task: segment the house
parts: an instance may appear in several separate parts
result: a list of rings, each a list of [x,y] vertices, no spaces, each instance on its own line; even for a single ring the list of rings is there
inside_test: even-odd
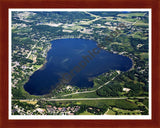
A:
[[[56,111],[52,108],[47,108],[47,111],[50,113],[52,113]]]
[[[123,91],[128,92],[132,89],[127,88],[123,88]]]
[[[65,112],[66,110],[65,106],[64,108],[63,106],[62,111]]]
[[[18,109],[12,109],[12,113],[15,113],[17,110]]]
[[[53,106],[50,105],[46,105],[47,108],[51,108]]]
[[[42,114],[44,111],[45,113],[45,109],[40,108],[36,108],[37,111]]]
[[[74,113],[68,113],[68,115],[74,115]]]
[[[55,110],[57,110],[57,107],[55,106],[52,108]]]
[[[63,109],[59,107],[58,110],[61,111]]]

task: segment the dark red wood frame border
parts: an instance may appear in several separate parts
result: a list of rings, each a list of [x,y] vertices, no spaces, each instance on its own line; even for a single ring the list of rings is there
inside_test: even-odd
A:
[[[159,111],[160,105],[160,70],[159,66],[160,62],[159,51],[160,45],[160,41],[158,40],[160,36],[159,29],[160,31],[160,12],[159,14],[160,8],[160,0],[51,0],[12,0],[0,0],[0,128],[29,128],[27,127],[34,128],[49,128],[53,127],[58,128],[56,127],[65,128],[73,128],[77,127],[82,128],[91,128],[89,127],[95,128],[117,127],[119,128],[134,127],[141,128],[139,127],[146,128],[160,128],[160,109]],[[151,8],[152,10],[152,120],[9,120],[8,117],[8,23],[8,8]]]

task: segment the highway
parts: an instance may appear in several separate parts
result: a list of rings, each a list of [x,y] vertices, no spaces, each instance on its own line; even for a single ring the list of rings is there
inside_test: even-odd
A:
[[[65,99],[45,99],[45,101],[73,101],[86,100],[107,100],[120,99],[128,99],[128,97],[112,97],[110,98],[79,98]],[[144,99],[147,97],[136,97],[136,98],[140,99]]]
[[[49,98],[35,99],[34,100],[30,99],[12,99],[12,101],[14,101],[18,100],[26,102],[29,101],[36,101],[40,100],[49,101],[74,101],[85,100],[83,101],[88,100],[116,100],[120,99],[118,100],[122,99],[126,99],[131,98],[132,99],[133,98],[140,99],[144,99],[148,97],[110,97],[108,98],[73,98],[69,99],[71,98],[66,99],[62,98],[64,99],[59,99]]]

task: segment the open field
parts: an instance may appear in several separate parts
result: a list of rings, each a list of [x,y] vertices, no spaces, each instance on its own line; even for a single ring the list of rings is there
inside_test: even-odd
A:
[[[113,107],[113,111],[115,111],[119,114],[117,115],[141,115],[141,111],[139,110],[135,110],[133,111],[121,109]]]
[[[138,109],[137,103],[136,105],[134,102],[129,101],[125,99],[101,99],[99,100],[77,100],[73,101],[69,100],[63,101],[65,100],[59,101],[56,102],[61,103],[65,105],[66,104],[71,103],[79,105],[84,105],[91,106],[95,107],[102,108],[105,106],[109,106],[116,107],[127,110],[134,110]]]
[[[69,95],[62,98],[94,98],[101,97],[97,95],[96,92],[91,92],[89,93],[83,93],[71,95]]]
[[[110,109],[108,110],[107,111],[104,115],[115,115],[115,112]]]
[[[20,102],[26,102],[26,103],[35,105],[38,101],[30,101],[20,100]]]
[[[128,13],[124,14],[118,14],[117,16],[123,17],[127,17],[138,16],[144,16],[145,13]]]
[[[147,55],[149,54],[144,52],[140,54],[142,60],[143,59],[148,59],[149,56]]]
[[[81,115],[95,115],[87,111],[83,111],[85,112],[78,114]]]

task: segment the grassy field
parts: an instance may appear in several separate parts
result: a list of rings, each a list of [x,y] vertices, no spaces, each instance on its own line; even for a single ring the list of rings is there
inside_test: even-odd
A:
[[[43,47],[37,47],[38,49],[43,50]]]
[[[33,104],[33,105],[37,103],[37,101],[30,101],[20,100],[20,102],[25,102],[29,104]]]
[[[138,106],[133,102],[123,99],[117,99],[119,100],[115,99],[105,99],[103,100],[87,100],[71,101],[57,101],[57,103],[62,103],[60,104],[66,105],[71,103],[79,105],[84,105],[91,106],[99,108],[103,108],[104,106],[108,107],[107,106],[109,107],[110,106],[119,108],[127,110],[134,110],[138,109]]]
[[[115,115],[115,112],[110,109],[103,115]]]
[[[144,13],[127,13],[125,14],[118,14],[118,16],[125,17],[140,16],[144,16]]]
[[[133,25],[140,26],[148,26],[148,24],[147,23],[137,22]]]
[[[64,98],[94,98],[101,97],[97,95],[96,92],[92,92],[90,93],[83,93],[71,95],[63,97]]]
[[[127,99],[127,101],[134,103],[138,101],[138,99]]]
[[[37,69],[43,66],[41,65],[33,65],[34,67],[35,68]]]
[[[78,114],[81,115],[95,115],[87,111],[83,111],[85,112]]]
[[[141,59],[143,60],[144,59],[148,59],[149,58],[148,53],[142,52],[144,53],[140,53]]]
[[[111,105],[115,105],[115,100],[89,100],[87,101],[78,101],[77,103],[82,105],[86,105],[95,107],[99,107],[100,108],[104,106],[104,105],[108,105],[106,106]]]
[[[133,111],[121,109],[114,107],[113,106],[113,111],[118,113],[118,115],[141,115],[141,111],[139,110],[135,110]]]
[[[31,56],[30,54],[29,59],[31,59],[32,61],[33,57],[32,54]]]

